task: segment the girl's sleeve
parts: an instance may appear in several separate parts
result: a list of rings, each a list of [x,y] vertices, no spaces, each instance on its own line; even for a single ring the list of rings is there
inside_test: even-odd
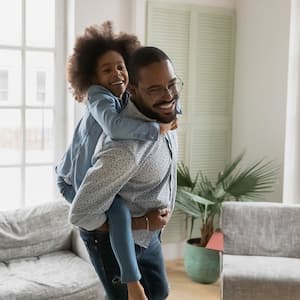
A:
[[[59,191],[64,198],[71,204],[74,198],[76,193],[74,187],[71,185],[66,183],[62,176],[58,176],[57,179],[57,184]]]
[[[157,140],[159,134],[160,128],[158,122],[150,122],[124,117],[119,114],[117,105],[116,101],[113,97],[108,94],[101,93],[97,93],[97,95],[93,94],[92,101],[88,101],[88,106],[89,110],[93,117],[102,128],[105,133],[113,139],[124,139],[151,140]]]

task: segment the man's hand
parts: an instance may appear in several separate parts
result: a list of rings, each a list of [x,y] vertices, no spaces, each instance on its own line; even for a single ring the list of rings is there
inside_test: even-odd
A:
[[[149,211],[145,216],[138,217],[134,218],[132,218],[132,229],[134,230],[147,229],[147,222],[146,217],[148,218],[149,226],[148,230],[149,229],[150,231],[159,230],[163,228],[167,223],[168,222],[170,217],[170,213],[168,209],[167,208],[163,208],[161,209],[157,209]]]
[[[149,230],[152,231],[159,230],[163,228],[168,222],[169,221],[170,213],[168,209],[166,208],[161,208],[163,209],[158,209],[150,211],[146,214],[146,217],[148,217],[149,223]]]
[[[162,123],[158,124],[160,125],[160,134],[164,134],[166,133],[170,130],[175,130],[178,126],[178,122],[177,117],[176,119],[169,123]]]

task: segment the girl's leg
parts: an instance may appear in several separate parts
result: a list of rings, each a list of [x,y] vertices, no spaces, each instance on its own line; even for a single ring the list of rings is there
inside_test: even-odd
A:
[[[106,213],[108,218],[109,230],[109,234],[112,248],[120,267],[121,279],[122,282],[130,282],[139,280],[141,277],[136,258],[134,241],[132,235],[131,220],[131,216],[130,212],[128,208],[122,199],[117,195],[110,208]]]
[[[128,299],[147,299],[144,293],[144,290],[139,281],[141,277],[137,262],[134,241],[132,236],[131,219],[131,215],[129,210],[124,201],[117,195],[110,208],[106,213],[108,218],[109,230],[109,234],[112,248],[120,268],[121,280],[123,283],[127,283],[128,293]]]

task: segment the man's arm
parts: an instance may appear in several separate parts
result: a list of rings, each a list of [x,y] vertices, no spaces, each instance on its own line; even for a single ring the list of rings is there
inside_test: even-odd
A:
[[[143,216],[139,217],[132,217],[132,230],[145,230],[149,229],[149,231],[161,230],[168,222],[170,217],[170,211],[166,208],[162,208],[164,209],[155,209],[148,212]],[[107,222],[106,222],[98,228],[99,231],[108,232],[109,230],[109,226]],[[148,218],[148,222],[147,220],[146,218]]]
[[[89,169],[75,197],[70,210],[69,218],[71,223],[87,230],[93,230],[99,228],[106,220],[105,212],[109,209],[116,195],[133,175],[137,167],[137,165],[134,157],[130,150],[125,145],[122,147],[116,147],[101,151],[94,166]]]

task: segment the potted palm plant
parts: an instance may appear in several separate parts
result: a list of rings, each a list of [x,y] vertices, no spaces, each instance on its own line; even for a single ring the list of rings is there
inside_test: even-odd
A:
[[[178,187],[176,199],[176,207],[188,214],[191,218],[191,228],[190,237],[186,244],[184,262],[185,268],[188,275],[195,281],[203,283],[211,283],[216,281],[219,276],[219,252],[205,248],[215,230],[215,225],[221,211],[223,201],[242,201],[259,200],[263,193],[271,192],[276,179],[277,170],[271,162],[258,161],[251,164],[242,170],[238,167],[243,157],[243,153],[229,164],[225,166],[224,170],[220,171],[215,182],[210,181],[201,171],[193,178],[190,173],[189,169],[183,163],[179,164],[177,172],[177,181]],[[196,219],[200,219],[200,229],[199,233],[201,237],[192,239],[191,235]]]

